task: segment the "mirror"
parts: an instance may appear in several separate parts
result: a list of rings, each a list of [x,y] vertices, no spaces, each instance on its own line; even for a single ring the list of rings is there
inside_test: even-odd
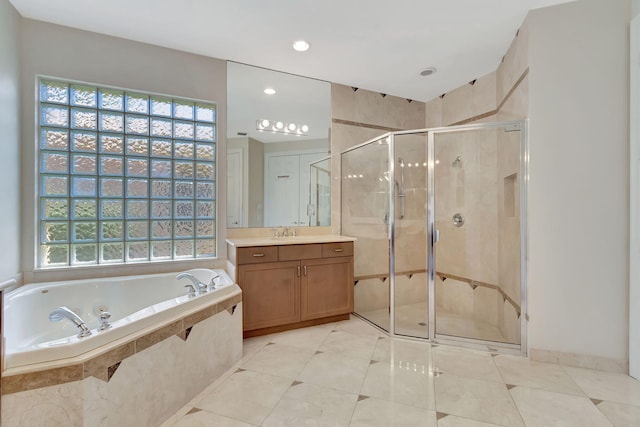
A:
[[[330,83],[232,62],[227,62],[227,228],[252,227],[305,226],[330,225],[330,140]]]

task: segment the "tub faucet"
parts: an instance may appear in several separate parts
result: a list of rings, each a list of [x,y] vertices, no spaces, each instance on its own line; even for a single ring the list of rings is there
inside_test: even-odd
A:
[[[207,292],[207,285],[201,282],[193,275],[190,273],[184,272],[177,275],[176,278],[178,280],[185,278],[189,279],[192,283],[184,286],[189,288],[189,296],[196,296]]]
[[[76,325],[79,330],[77,337],[80,338],[86,337],[91,335],[91,331],[87,327],[85,322],[74,312],[64,305],[53,310],[49,315],[49,320],[53,322],[59,321],[65,318],[68,319]]]
[[[110,313],[106,311],[102,311],[99,316],[98,321],[99,319],[99,325],[98,329],[99,331],[103,331],[111,328],[112,325],[109,321],[111,315]]]
[[[219,287],[222,287],[222,284],[221,286],[217,286],[215,282],[215,279],[219,278],[219,276],[218,274],[214,274],[214,275],[211,279],[207,287],[207,291],[211,291]]]

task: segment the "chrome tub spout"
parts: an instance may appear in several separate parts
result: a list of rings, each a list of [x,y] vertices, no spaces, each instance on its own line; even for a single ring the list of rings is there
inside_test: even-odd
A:
[[[79,330],[78,334],[78,338],[86,337],[91,335],[91,331],[87,327],[85,322],[74,312],[66,306],[62,306],[53,310],[49,315],[49,321],[56,322],[66,318],[67,319],[74,323]]]

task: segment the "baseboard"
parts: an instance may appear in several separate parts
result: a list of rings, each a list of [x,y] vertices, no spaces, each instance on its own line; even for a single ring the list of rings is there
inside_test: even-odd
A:
[[[529,357],[531,360],[548,363],[553,363],[565,366],[577,367],[625,374],[629,374],[629,365],[628,360],[623,360],[604,357],[591,355],[537,349],[529,348]]]

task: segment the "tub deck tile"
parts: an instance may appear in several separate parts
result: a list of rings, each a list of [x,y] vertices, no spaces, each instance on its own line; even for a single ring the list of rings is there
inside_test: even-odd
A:
[[[220,312],[219,307],[220,304],[214,304],[199,311],[190,315],[186,316],[183,320],[183,325],[184,329],[190,328],[196,324],[211,317]]]
[[[83,364],[78,364],[59,368],[49,369],[49,370],[4,377],[2,379],[2,395],[25,391],[50,386],[81,380],[83,379]]]
[[[92,376],[106,382],[109,380],[109,375],[108,371],[110,366],[120,362],[135,353],[135,342],[132,341],[107,352],[84,363],[84,377]]]
[[[135,352],[137,353],[142,351],[172,336],[180,333],[183,329],[183,321],[184,320],[180,319],[146,335],[142,337],[135,340]]]
[[[242,294],[239,294],[229,299],[218,304],[219,308],[218,307],[218,312],[223,312],[221,311],[226,310],[231,314],[233,314],[232,311],[233,306],[237,305],[238,303],[242,302]]]

